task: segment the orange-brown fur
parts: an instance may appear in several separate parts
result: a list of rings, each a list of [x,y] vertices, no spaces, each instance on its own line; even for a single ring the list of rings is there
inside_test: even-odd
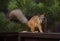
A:
[[[33,16],[28,22],[27,24],[31,29],[32,32],[35,32],[35,27],[38,27],[39,31],[42,32],[43,32],[41,24],[38,16]]]

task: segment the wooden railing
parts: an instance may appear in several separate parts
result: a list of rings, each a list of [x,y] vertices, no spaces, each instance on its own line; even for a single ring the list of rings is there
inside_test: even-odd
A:
[[[12,32],[8,33],[0,33],[0,41],[59,41],[60,39],[60,33],[33,33],[29,32],[27,33],[19,32],[21,33],[15,32]]]

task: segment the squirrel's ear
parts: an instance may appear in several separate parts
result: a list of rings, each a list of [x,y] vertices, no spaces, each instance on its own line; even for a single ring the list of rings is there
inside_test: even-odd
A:
[[[46,12],[42,13],[46,16],[48,13]]]
[[[40,16],[45,16],[45,14],[41,14]]]
[[[40,13],[37,13],[38,16],[40,16]]]
[[[46,13],[41,14],[44,15],[46,15]]]
[[[39,15],[41,15],[41,13],[36,13]]]
[[[46,13],[44,13],[39,16],[43,17],[46,16]]]

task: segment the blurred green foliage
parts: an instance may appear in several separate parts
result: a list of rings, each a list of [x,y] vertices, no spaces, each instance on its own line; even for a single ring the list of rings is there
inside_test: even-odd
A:
[[[8,4],[8,7],[9,11],[13,10],[13,9],[17,8],[17,4],[16,0],[10,0]]]

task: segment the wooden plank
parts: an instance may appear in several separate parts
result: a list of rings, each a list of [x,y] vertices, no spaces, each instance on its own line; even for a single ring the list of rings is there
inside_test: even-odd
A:
[[[7,33],[0,33],[0,41],[59,41],[60,39],[60,33],[38,33],[26,32],[18,32],[20,33],[16,32],[7,32],[9,33],[5,32]]]
[[[23,32],[18,34],[22,37],[35,37],[46,38],[51,38],[56,39],[60,39],[60,33],[32,33],[30,32],[24,33]]]

